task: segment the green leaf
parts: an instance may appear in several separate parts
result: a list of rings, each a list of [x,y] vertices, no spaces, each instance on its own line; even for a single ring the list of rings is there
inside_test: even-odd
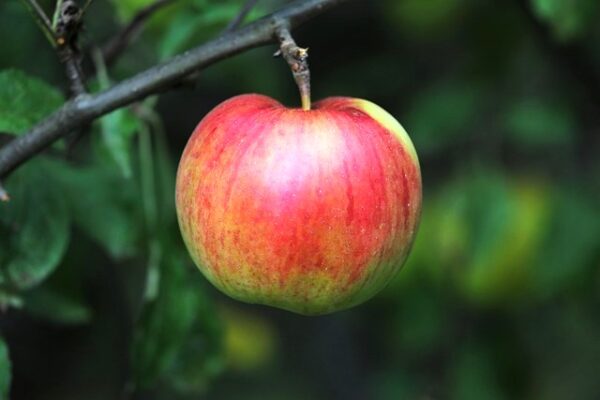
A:
[[[454,364],[450,369],[449,385],[451,394],[449,398],[459,400],[495,400],[508,399],[503,390],[499,376],[495,366],[497,364],[488,350],[482,346],[469,343],[460,350],[457,356],[453,357]]]
[[[544,251],[539,252],[535,283],[539,293],[544,299],[568,285],[585,279],[585,271],[593,265],[594,256],[600,249],[598,239],[600,235],[600,213],[596,204],[573,188],[563,188],[556,198],[556,206],[546,229],[544,245]]]
[[[158,52],[161,59],[170,57],[201,43],[219,31],[238,14],[244,1],[222,1],[218,2],[214,1],[208,6],[203,2],[197,2],[194,6],[190,5],[176,14],[168,25],[161,31],[159,50]],[[259,15],[259,7],[255,7],[250,13],[246,20],[250,20]]]
[[[8,281],[18,288],[24,289],[33,287],[46,278],[61,262],[69,241],[69,215],[61,192],[46,162],[32,162],[19,170],[9,179],[7,188],[12,197],[10,202],[0,204],[0,224],[8,235],[3,235],[0,240],[5,251],[0,255],[2,269]]]
[[[113,5],[115,8],[120,19],[126,22],[132,18],[143,8],[148,6],[152,4],[156,0],[112,0]]]
[[[568,1],[562,0],[530,0],[532,8],[537,17],[550,25],[556,38],[562,41],[568,41],[582,37],[593,25],[597,19],[600,8],[597,0],[572,0]]]
[[[72,217],[77,226],[106,249],[110,255],[116,258],[132,257],[138,253],[143,231],[143,221],[141,213],[139,196],[137,184],[133,179],[125,178],[114,169],[99,163],[95,165],[75,169],[62,165],[61,172],[58,177],[61,181],[65,201],[68,202]]]
[[[84,275],[88,272],[82,263],[89,258],[89,247],[79,241],[77,246],[71,246],[60,268],[39,286],[22,294],[23,298],[23,310],[37,317],[61,324],[75,325],[84,324],[90,321],[92,317],[92,311],[86,300],[84,284]]]
[[[49,290],[45,288],[40,288],[26,295],[25,300],[25,306],[28,312],[36,316],[52,320],[64,324],[84,324],[91,320],[92,314],[91,309],[77,299],[72,298],[60,292]]]
[[[478,84],[471,82],[443,82],[437,84],[425,91],[415,100],[414,104],[406,117],[406,127],[414,141],[416,146],[421,152],[428,153],[440,150],[449,144],[462,140],[471,132],[471,127],[476,117],[480,112],[482,104],[482,91]]]
[[[23,304],[23,300],[21,296],[13,291],[9,289],[5,288],[0,288],[0,308],[4,309],[13,308],[17,309],[22,308]]]
[[[110,113],[100,119],[101,134],[102,140],[102,149],[106,151],[110,157],[116,164],[124,177],[128,178],[132,176],[132,162],[131,158],[132,148],[132,141],[139,128],[139,120],[131,111],[125,108],[121,108]]]
[[[160,271],[160,283],[158,297],[145,308],[134,339],[133,361],[136,383],[142,387],[150,387],[155,385],[172,370],[181,371],[174,376],[180,376],[182,387],[187,381],[183,375],[188,374],[196,379],[198,374],[205,377],[214,367],[210,365],[214,358],[208,357],[220,347],[214,345],[215,338],[214,329],[215,320],[214,314],[202,289],[200,275],[191,269],[185,255],[173,252],[169,258],[165,258]],[[192,273],[196,276],[196,280],[189,278]]]
[[[8,69],[0,71],[0,131],[14,134],[18,134],[22,133],[30,128],[36,123],[55,110],[65,101],[60,92],[40,79],[30,76],[19,70]]]
[[[402,354],[417,354],[417,357],[421,357],[425,354],[429,354],[437,350],[440,342],[444,338],[444,334],[447,333],[448,325],[444,311],[440,306],[439,300],[431,293],[427,293],[421,288],[410,294],[409,299],[399,306],[398,316],[395,320],[394,341],[402,346]]]
[[[168,379],[178,392],[187,394],[200,393],[206,390],[211,380],[220,374],[225,368],[225,360],[223,348],[223,329],[220,319],[215,317],[215,311],[208,299],[203,299],[197,311],[197,316],[188,339],[184,347],[168,372]],[[201,286],[195,290],[202,290]]]
[[[470,9],[474,3],[469,0],[405,0],[401,1],[393,0],[385,0],[382,7],[383,17],[389,21],[390,25],[399,30],[405,35],[418,38],[439,37],[450,31],[459,24],[464,22],[464,17]]]
[[[4,341],[2,337],[0,337],[0,399],[8,399],[11,379],[11,362],[9,356],[9,351],[8,347]]]
[[[549,214],[551,190],[543,181],[524,177],[510,177],[497,171],[479,166],[477,172],[467,174],[460,180],[449,184],[448,189],[437,200],[437,205],[442,211],[439,216],[437,233],[433,232],[434,237],[430,241],[430,251],[439,256],[429,262],[436,268],[442,267],[456,284],[461,294],[468,300],[479,306],[508,306],[519,304],[533,296],[537,253],[541,251]]]
[[[119,168],[123,176],[127,178],[132,177],[132,164],[131,160],[132,144],[132,140],[139,128],[139,120],[132,111],[126,108],[120,108],[99,119],[99,123],[101,132],[101,140],[98,144],[101,152],[106,152]],[[111,83],[102,55],[99,51],[94,51],[93,57],[97,72],[99,88],[105,90],[109,88]]]
[[[155,152],[157,197],[159,210],[159,226],[168,226],[176,222],[175,203],[175,197],[173,194],[175,190],[176,165],[173,160],[169,151],[164,132],[159,129],[155,129]]]
[[[188,45],[189,41],[199,29],[202,25],[200,19],[197,15],[181,13],[176,18],[161,39],[158,52],[161,59],[164,59],[176,54]]]
[[[576,118],[567,107],[559,104],[553,103],[544,99],[538,98],[518,101],[512,105],[505,115],[505,125],[510,138],[517,144],[529,147],[535,147],[551,145],[566,145],[571,144],[574,135],[577,130]]]

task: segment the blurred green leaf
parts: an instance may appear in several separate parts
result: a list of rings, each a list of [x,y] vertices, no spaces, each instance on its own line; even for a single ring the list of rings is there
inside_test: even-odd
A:
[[[566,106],[553,103],[541,98],[521,100],[512,104],[505,117],[505,125],[510,138],[517,144],[529,147],[551,145],[567,145],[571,143],[577,130],[576,118]]]
[[[465,140],[465,138],[472,134],[472,127],[485,101],[483,89],[475,82],[462,81],[450,82],[443,81],[429,88],[418,95],[406,116],[406,127],[415,143],[415,147],[422,153],[431,153],[445,148],[450,144]]]
[[[277,99],[283,99],[286,93],[283,87],[287,86],[292,92],[291,102],[287,103],[291,106],[298,104],[297,89],[294,83],[289,77],[289,69],[286,65],[278,62],[272,58],[272,49],[262,48],[225,60],[219,64],[218,68],[208,68],[202,72],[202,81],[212,90],[226,90],[234,93],[253,92],[259,92]],[[262,64],[260,69],[253,69],[252,74],[246,73],[249,65],[258,65]],[[326,85],[320,89],[326,92],[331,88]],[[329,83],[329,77],[324,77],[324,81]],[[265,63],[264,59],[271,60]]]
[[[462,17],[468,9],[471,3],[470,0],[405,0],[401,1],[393,0],[386,0],[383,7],[384,15],[395,28],[408,35],[420,38],[427,37],[434,37],[442,34],[448,30],[456,27],[456,24],[461,22]]]
[[[0,288],[0,308],[6,309],[11,308],[21,308],[23,305],[23,300],[21,296],[13,291],[5,288]]]
[[[92,314],[90,309],[78,299],[72,298],[59,291],[54,291],[44,288],[40,288],[26,295],[25,300],[25,307],[31,314],[63,324],[82,324],[87,323],[91,320]]]
[[[7,188],[13,199],[9,202],[0,204],[0,223],[8,234],[0,238],[4,250],[0,256],[2,268],[10,283],[21,289],[30,288],[44,280],[61,262],[69,241],[69,217],[67,208],[57,182],[53,177],[51,165],[43,161],[31,162],[17,171],[8,182]]]
[[[33,289],[22,293],[23,301],[23,310],[32,315],[56,323],[66,325],[79,325],[89,323],[93,317],[91,308],[88,303],[84,287],[84,276],[89,265],[84,263],[89,260],[88,246],[80,238],[76,245],[70,246],[60,267],[47,279],[40,285]],[[103,264],[102,268],[106,268]]]
[[[544,299],[576,281],[585,279],[583,273],[593,266],[594,257],[600,249],[600,214],[597,205],[574,189],[562,188],[557,197],[553,215],[548,227],[543,248],[538,254],[538,263],[535,282],[538,292]]]
[[[199,305],[195,321],[185,347],[180,353],[168,374],[173,386],[178,392],[190,394],[204,392],[213,379],[225,370],[226,366],[224,354],[223,329],[220,318],[215,315],[216,311],[209,299],[204,299]],[[202,286],[195,290],[205,290]]]
[[[597,19],[600,9],[598,1],[594,0],[530,0],[531,6],[537,17],[550,25],[556,38],[559,40],[566,41],[576,39],[584,35]]]
[[[479,166],[476,172],[467,173],[454,182],[448,182],[447,187],[437,197],[431,210],[437,217],[437,230],[429,230],[430,269],[436,270],[442,269],[444,275],[456,284],[459,291],[466,299],[478,305],[493,306],[509,306],[522,303],[533,296],[537,254],[542,250],[543,240],[547,230],[551,206],[551,191],[545,183],[534,178],[518,177],[509,177],[497,171]]]
[[[65,101],[60,92],[40,79],[28,75],[21,71],[12,69],[0,71],[0,131],[13,134],[19,134],[24,132],[60,106]]]
[[[155,0],[113,0],[111,1],[117,12],[117,14],[122,21],[129,21],[138,12],[143,8],[152,4]]]
[[[453,360],[453,364],[449,370],[450,372],[448,385],[451,393],[450,398],[458,400],[495,400],[508,399],[509,397],[503,392],[493,358],[487,349],[481,345],[469,344],[460,349],[457,356]]]
[[[98,119],[99,121],[102,141],[100,143],[100,149],[107,152],[110,157],[116,164],[124,177],[128,178],[132,176],[132,164],[131,157],[133,137],[139,129],[139,120],[129,108],[120,108]],[[94,64],[96,65],[99,89],[104,90],[108,89],[111,83],[102,55],[98,50],[93,53]]]
[[[525,345],[529,352],[531,371],[531,393],[528,397],[533,399],[558,400],[567,398],[580,399],[596,399],[600,393],[600,382],[597,378],[597,368],[600,357],[600,322],[597,311],[597,305],[571,297],[568,301],[562,301],[552,307],[546,307],[536,310],[536,312],[523,315],[518,326]]]
[[[423,381],[423,377],[418,374],[411,373],[405,370],[398,370],[390,368],[379,373],[375,372],[371,380],[372,391],[373,399],[380,400],[412,399],[419,400],[423,400],[431,398],[427,394],[427,383]]]
[[[181,13],[175,17],[175,19],[172,24],[165,33],[161,40],[159,48],[159,57],[163,59],[167,58],[176,54],[186,47],[197,31],[203,27],[201,18],[194,14]]]
[[[112,159],[116,164],[124,177],[128,178],[132,176],[132,141],[139,128],[140,123],[137,117],[127,108],[121,108],[110,113],[100,119],[101,134],[102,140],[102,148],[106,150]]]
[[[216,2],[211,3],[209,7],[200,7],[201,9],[185,12],[180,12],[175,16],[173,20],[166,28],[160,40],[159,51],[160,58],[168,58],[189,48],[200,43],[215,34],[218,30],[223,28],[226,24],[236,16],[240,9],[240,2],[223,1],[218,3]]]
[[[411,293],[410,300],[400,306],[399,315],[395,320],[395,330],[394,334],[398,336],[397,341],[419,357],[437,350],[441,341],[448,332],[449,326],[440,303],[436,298],[435,293],[429,293],[422,289]]]
[[[215,331],[214,322],[215,316],[199,283],[188,277],[193,272],[200,279],[199,273],[187,269],[189,264],[187,257],[170,251],[171,256],[163,260],[160,271],[160,283],[158,297],[145,307],[134,338],[133,355],[134,374],[137,385],[144,388],[155,386],[170,372],[176,380],[176,384],[183,388],[196,387],[202,379],[207,379],[214,367],[214,349]]]
[[[176,224],[175,201],[175,181],[177,164],[174,161],[170,154],[162,124],[159,119],[155,119],[153,126],[155,149],[155,153],[154,157],[156,169],[156,192],[159,215],[159,226],[168,226]]]
[[[64,201],[68,203],[74,221],[80,228],[104,247],[114,258],[122,258],[137,255],[143,232],[143,220],[140,208],[140,197],[137,184],[133,179],[124,177],[115,170],[99,162],[89,166],[76,169],[65,165],[57,176],[60,180],[63,190]]]
[[[232,369],[246,372],[263,370],[273,363],[277,349],[277,336],[273,327],[267,319],[263,318],[259,315],[255,315],[232,308],[224,308],[221,313],[225,330],[225,334],[224,341],[227,366]]]
[[[10,387],[11,379],[11,362],[9,356],[9,351],[8,347],[4,341],[2,337],[0,337],[0,399],[8,399]]]

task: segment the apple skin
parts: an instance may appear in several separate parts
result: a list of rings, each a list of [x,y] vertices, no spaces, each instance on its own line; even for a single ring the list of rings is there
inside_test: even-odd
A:
[[[315,104],[311,110],[291,109],[266,96],[250,94],[233,97],[217,106],[196,127],[185,148],[178,168],[176,186],[176,208],[182,236],[194,262],[209,281],[224,293],[241,301],[268,305],[307,315],[325,314],[351,307],[367,300],[383,288],[404,263],[413,241],[420,217],[422,194],[420,169],[416,153],[409,137],[397,121],[380,107],[365,100],[341,97],[328,98]]]

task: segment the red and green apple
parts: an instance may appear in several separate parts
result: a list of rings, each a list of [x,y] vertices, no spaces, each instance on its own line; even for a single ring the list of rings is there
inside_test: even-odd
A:
[[[289,108],[266,96],[252,94],[234,97],[217,106],[196,127],[184,151],[178,168],[176,188],[176,207],[182,236],[194,262],[210,282],[229,296],[242,301],[269,305],[307,315],[326,314],[362,303],[379,292],[401,267],[409,252],[419,222],[422,198],[420,168],[413,144],[403,128],[390,114],[371,102],[355,98],[335,97],[320,101],[309,110]]]

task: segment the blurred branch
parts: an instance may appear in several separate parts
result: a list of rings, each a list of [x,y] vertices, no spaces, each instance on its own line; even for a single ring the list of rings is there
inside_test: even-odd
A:
[[[336,5],[347,0],[305,0],[294,2],[279,11],[264,17],[236,31],[226,33],[196,48],[181,54],[166,62],[153,67],[94,95],[83,94],[67,102],[59,109],[33,127],[30,131],[16,138],[0,149],[0,177],[6,177],[10,172],[69,132],[84,126],[100,116],[171,87],[193,72],[248,49],[275,42],[275,31],[281,26],[282,20],[292,28]]]
[[[176,0],[157,0],[139,11],[125,27],[120,31],[102,47],[102,53],[106,65],[111,65],[122,53],[129,45],[141,32],[147,20],[156,12],[162,8],[174,2]]]
[[[247,16],[251,11],[259,0],[247,0],[242,7],[240,11],[234,19],[230,21],[230,22],[225,29],[225,32],[235,31],[243,22]]]

